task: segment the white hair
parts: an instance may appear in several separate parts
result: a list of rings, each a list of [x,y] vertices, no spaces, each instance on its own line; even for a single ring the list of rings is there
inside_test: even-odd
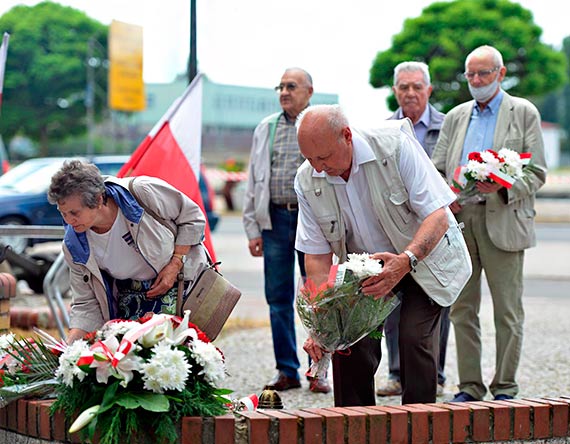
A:
[[[305,116],[309,113],[314,113],[324,115],[326,116],[326,120],[330,128],[334,130],[340,130],[350,125],[349,124],[348,120],[340,105],[336,104],[330,105],[320,104],[318,105],[313,105],[306,108],[297,116],[296,123],[297,133],[298,133]]]
[[[398,77],[401,72],[422,72],[426,86],[430,86],[430,77],[428,65],[422,62],[414,61],[405,61],[397,65],[394,69],[394,77],[393,79],[394,85],[397,85]]]
[[[503,66],[503,58],[501,53],[495,48],[489,45],[482,45],[473,50],[466,58],[465,63],[465,67],[472,56],[483,56],[491,53],[495,67],[499,68]]]

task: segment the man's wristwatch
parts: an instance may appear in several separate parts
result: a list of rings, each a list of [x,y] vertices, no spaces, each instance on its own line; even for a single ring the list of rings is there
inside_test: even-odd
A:
[[[187,256],[183,254],[179,254],[175,253],[171,256],[176,257],[181,261],[183,265],[186,263]]]
[[[409,250],[405,250],[404,252],[409,258],[409,263],[411,268],[412,269],[410,270],[415,272],[415,269],[419,262],[416,256]]]

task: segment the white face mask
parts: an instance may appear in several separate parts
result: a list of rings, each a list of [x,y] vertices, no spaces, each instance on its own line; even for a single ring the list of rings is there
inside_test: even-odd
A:
[[[479,87],[474,87],[469,84],[468,85],[469,90],[474,100],[480,103],[484,103],[490,100],[493,96],[499,87],[498,75],[497,77],[493,82],[488,85]]]

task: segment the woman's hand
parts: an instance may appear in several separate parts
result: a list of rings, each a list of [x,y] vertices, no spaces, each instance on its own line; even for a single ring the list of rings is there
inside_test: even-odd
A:
[[[183,266],[182,262],[178,257],[173,257],[169,263],[161,270],[153,284],[145,295],[150,298],[154,298],[163,295],[174,286],[177,281],[178,274]]]
[[[67,344],[71,344],[76,341],[76,340],[81,339],[88,333],[86,330],[84,330],[77,328],[74,328],[70,329],[66,339]]]

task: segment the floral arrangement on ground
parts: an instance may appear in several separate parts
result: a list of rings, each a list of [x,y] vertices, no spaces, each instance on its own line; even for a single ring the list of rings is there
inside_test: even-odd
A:
[[[80,431],[82,439],[92,439],[97,433],[99,444],[116,444],[128,442],[173,443],[178,442],[177,424],[183,416],[213,416],[226,413],[231,406],[228,396],[231,391],[219,387],[225,377],[225,366],[223,353],[214,346],[203,332],[188,320],[189,310],[183,318],[162,314],[145,317],[137,321],[115,320],[108,322],[100,329],[69,345],[57,341],[44,333],[41,341],[13,341],[8,354],[15,363],[10,377],[21,376],[17,381],[21,387],[29,387],[32,381],[27,375],[38,373],[38,369],[43,369],[42,375],[35,378],[37,384],[35,394],[48,383],[51,391],[55,390],[57,398],[52,407],[52,413],[61,410],[69,421],[74,421],[69,431],[73,433]],[[29,349],[34,350],[35,355],[30,355]]]

